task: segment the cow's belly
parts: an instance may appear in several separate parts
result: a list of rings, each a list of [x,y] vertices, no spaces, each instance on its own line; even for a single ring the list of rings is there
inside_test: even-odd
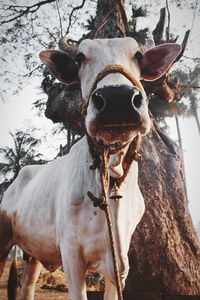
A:
[[[51,237],[53,236],[47,230],[44,236],[42,230],[38,231],[37,234],[33,233],[29,227],[29,231],[27,231],[25,226],[23,229],[19,230],[19,226],[16,226],[14,230],[14,235],[15,243],[24,251],[30,256],[33,257],[41,262],[44,266],[46,268],[50,271],[54,271],[55,270],[62,264],[60,252],[58,247],[57,247],[55,239]]]
[[[25,200],[21,206],[20,200],[16,207],[12,217],[13,239],[16,244],[29,255],[40,261],[43,265],[51,271],[61,265],[61,258],[58,246],[57,247],[56,236],[55,223],[56,215],[54,209],[50,205],[50,203],[46,203],[46,206],[42,205],[37,207],[37,209],[33,198],[30,204],[29,201],[25,202]]]

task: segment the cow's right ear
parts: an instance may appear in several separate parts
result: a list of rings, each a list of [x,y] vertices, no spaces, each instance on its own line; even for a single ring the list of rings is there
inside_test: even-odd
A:
[[[79,81],[78,76],[78,67],[72,57],[65,53],[57,50],[45,50],[41,52],[40,52],[39,56],[42,61],[47,67],[54,77],[56,77],[59,81],[64,83],[66,84],[70,84],[74,82],[78,82]]]
[[[181,51],[181,46],[177,44],[173,43],[167,43],[165,44],[159,45],[149,49],[139,58],[139,64],[141,72],[141,79],[148,81],[153,81],[158,79],[164,75],[168,70],[171,66]]]

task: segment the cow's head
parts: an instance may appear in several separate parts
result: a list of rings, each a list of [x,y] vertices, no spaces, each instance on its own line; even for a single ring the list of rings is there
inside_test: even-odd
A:
[[[180,52],[181,48],[178,44],[164,44],[150,49],[143,54],[139,53],[139,47],[135,40],[131,38],[117,38],[113,39],[107,39],[85,40],[80,43],[78,47],[75,55],[69,52],[63,52],[55,50],[48,50],[40,52],[40,57],[53,75],[60,81],[67,84],[75,82],[80,82],[83,100],[87,108],[85,122],[87,132],[92,138],[110,145],[121,145],[130,141],[140,132],[143,135],[148,133],[150,129],[150,120],[148,112],[148,107],[144,90],[140,82],[140,79],[151,81],[158,79],[167,71]]]

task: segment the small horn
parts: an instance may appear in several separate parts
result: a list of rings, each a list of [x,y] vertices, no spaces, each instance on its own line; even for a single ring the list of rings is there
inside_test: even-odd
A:
[[[69,44],[69,39],[67,37],[63,37],[59,40],[58,45],[60,49],[61,50],[65,52],[71,56],[71,57],[75,57],[76,55],[77,47],[73,46],[74,45]]]

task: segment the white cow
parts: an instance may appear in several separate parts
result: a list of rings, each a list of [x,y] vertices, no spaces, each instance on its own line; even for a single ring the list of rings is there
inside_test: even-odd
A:
[[[31,258],[28,263],[21,290],[21,299],[34,300],[34,288],[42,265],[52,272],[62,265],[68,282],[69,290],[72,300],[87,300],[86,294],[85,275],[87,270],[100,272],[106,277],[105,300],[116,300],[117,296],[108,231],[104,213],[101,209],[95,208],[87,194],[88,190],[99,199],[102,194],[102,187],[100,183],[100,172],[98,167],[92,171],[90,167],[92,159],[86,135],[76,144],[72,148],[70,153],[43,166],[27,166],[22,169],[17,178],[5,193],[0,209],[0,273],[2,273],[7,255],[12,246],[16,244],[28,254]],[[85,125],[87,133],[96,145],[107,145],[112,153],[110,157],[109,168],[110,176],[115,180],[120,178],[125,174],[124,161],[131,142],[140,132],[143,136],[150,131],[150,121],[145,93],[139,80],[155,80],[162,76],[169,68],[180,52],[180,46],[173,44],[167,44],[155,47],[142,54],[138,53],[139,47],[135,40],[131,38],[84,40],[79,44],[75,58],[64,52],[52,50],[41,51],[40,57],[55,77],[67,84],[79,80],[86,111]],[[117,202],[110,200],[110,204],[120,276],[123,286],[128,273],[129,266],[127,254],[131,237],[144,212],[144,202],[138,186],[138,169],[137,162],[133,161],[125,179],[121,184],[120,188],[123,198]]]

